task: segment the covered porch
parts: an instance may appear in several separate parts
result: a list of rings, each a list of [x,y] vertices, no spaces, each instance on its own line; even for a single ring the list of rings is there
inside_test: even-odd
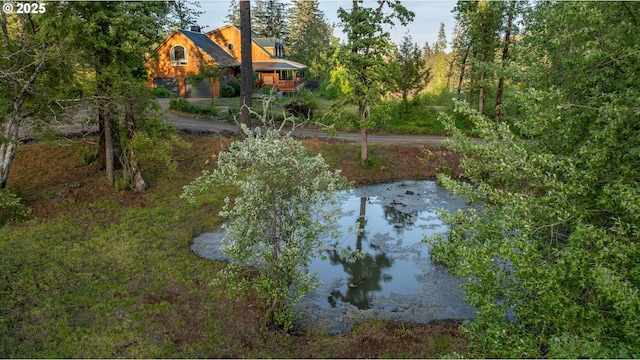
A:
[[[259,74],[258,87],[265,87],[274,88],[284,93],[294,93],[305,85],[304,73],[307,68],[305,65],[292,61],[283,59],[279,59],[274,61],[257,61],[253,62],[253,70]]]

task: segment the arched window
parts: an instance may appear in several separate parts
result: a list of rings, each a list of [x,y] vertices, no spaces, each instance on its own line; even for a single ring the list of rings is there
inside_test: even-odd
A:
[[[172,48],[170,54],[171,60],[171,64],[175,66],[183,65],[187,65],[188,63],[187,53],[185,48],[181,45],[177,45]]]

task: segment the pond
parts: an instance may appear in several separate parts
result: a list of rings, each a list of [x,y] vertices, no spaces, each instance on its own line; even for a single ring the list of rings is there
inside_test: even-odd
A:
[[[323,283],[321,287],[301,300],[295,308],[300,317],[295,324],[300,328],[322,328],[331,333],[349,330],[352,322],[360,319],[371,318],[420,323],[444,319],[472,319],[475,311],[464,302],[460,279],[449,274],[444,266],[431,261],[428,245],[422,241],[424,236],[448,232],[448,227],[436,214],[437,209],[442,208],[451,212],[467,206],[464,198],[450,195],[446,190],[432,181],[403,181],[395,183],[366,186],[339,193],[339,204],[342,214],[338,226],[342,235],[337,239],[328,240],[323,253],[325,258],[314,258],[310,265],[310,271],[314,272]],[[224,235],[219,231],[194,238],[193,251],[204,257],[214,259],[229,259],[219,251],[220,241]],[[358,250],[364,255],[358,259],[342,257],[342,249]]]

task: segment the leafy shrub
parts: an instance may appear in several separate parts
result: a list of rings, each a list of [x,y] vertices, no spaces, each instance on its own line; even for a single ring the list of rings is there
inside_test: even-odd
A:
[[[240,83],[236,78],[232,79],[226,84],[230,86],[234,89],[234,95],[232,96],[239,96],[241,91],[241,85]]]
[[[223,226],[226,231],[223,250],[233,258],[232,264],[215,279],[216,284],[227,285],[230,295],[243,295],[245,289],[252,287],[264,298],[267,311],[267,320],[288,330],[292,325],[293,307],[300,298],[317,287],[319,280],[308,271],[308,263],[322,248],[322,234],[333,235],[333,225],[339,213],[338,208],[327,210],[326,204],[335,202],[337,190],[346,186],[346,181],[337,171],[332,173],[321,155],[309,156],[305,147],[289,136],[282,136],[277,130],[268,130],[263,134],[259,128],[254,132],[244,127],[248,139],[233,142],[227,151],[220,153],[217,163],[218,168],[212,173],[207,172],[184,189],[183,197],[193,200],[198,192],[217,188],[220,184],[237,186],[242,194],[232,201],[227,198],[225,208],[219,213],[230,221]],[[242,276],[241,266],[253,265],[262,270],[258,277],[248,280]]]
[[[201,115],[206,116],[218,116],[219,112],[217,108],[213,106],[209,105],[205,105],[193,104],[182,98],[175,99],[171,99],[169,103],[169,108],[173,110],[189,113]]]
[[[323,81],[320,83],[320,87],[319,96],[324,99],[329,100],[335,100],[339,98],[340,96],[340,91],[339,87],[332,84],[328,81]]]
[[[235,95],[235,90],[232,86],[228,85],[223,85],[221,88],[221,97],[227,98],[236,96]]]
[[[162,86],[158,86],[153,89],[151,89],[151,93],[154,97],[163,98],[169,98],[173,95],[171,91]]]
[[[28,219],[30,210],[20,202],[20,198],[10,192],[6,189],[0,187],[0,227],[11,221],[15,221],[24,220]]]
[[[185,99],[179,98],[175,98],[177,99],[171,99],[169,103],[169,108],[173,110],[182,111],[186,112],[186,108],[187,108],[189,104]]]

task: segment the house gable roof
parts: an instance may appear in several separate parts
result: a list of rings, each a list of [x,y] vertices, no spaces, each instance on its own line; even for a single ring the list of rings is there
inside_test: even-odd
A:
[[[236,67],[240,66],[240,62],[237,60],[209,38],[209,37],[202,33],[189,31],[190,30],[177,30],[191,41],[205,53],[209,55],[214,60],[222,67]]]

